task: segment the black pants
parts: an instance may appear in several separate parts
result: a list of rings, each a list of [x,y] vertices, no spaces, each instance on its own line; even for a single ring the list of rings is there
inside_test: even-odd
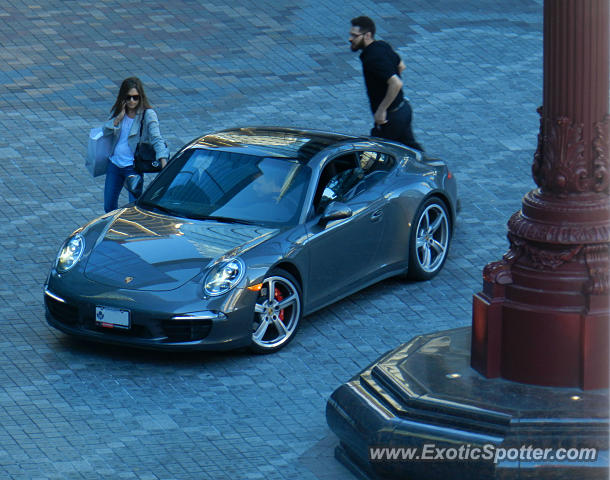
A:
[[[375,125],[370,134],[374,136],[400,142],[412,148],[423,151],[422,147],[415,139],[411,128],[412,116],[412,110],[408,101],[404,100],[401,107],[394,111],[387,111],[387,122],[382,125]]]

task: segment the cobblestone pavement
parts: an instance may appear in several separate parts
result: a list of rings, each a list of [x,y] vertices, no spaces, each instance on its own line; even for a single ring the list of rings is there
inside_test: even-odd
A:
[[[419,334],[471,324],[471,295],[481,289],[481,268],[507,251],[506,222],[534,184],[530,174],[539,122],[536,110],[542,99],[542,0],[401,0],[336,2],[328,0],[186,0],[121,2],[117,0],[3,0],[0,4],[0,262],[0,479],[352,479],[351,474],[332,457],[336,439],[325,423],[325,403],[333,390],[383,353]],[[404,81],[414,109],[414,133],[427,150],[448,159],[459,182],[463,210],[445,269],[432,282],[420,283],[386,280],[304,319],[296,341],[276,355],[252,356],[243,352],[168,354],[86,344],[73,340],[46,326],[41,288],[60,243],[73,229],[102,212],[103,177],[92,179],[83,167],[88,131],[106,118],[123,77],[140,75],[160,118],[162,130],[173,150],[201,133],[236,125],[288,125],[366,134],[371,124],[358,57],[348,49],[349,19],[362,13],[372,16],[378,24],[378,37],[387,40],[399,51],[408,66]]]

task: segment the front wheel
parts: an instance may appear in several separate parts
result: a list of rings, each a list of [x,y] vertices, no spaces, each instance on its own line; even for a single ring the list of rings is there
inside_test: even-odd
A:
[[[269,273],[263,281],[258,298],[255,305],[251,348],[255,353],[270,353],[279,350],[291,341],[294,336],[299,325],[302,312],[301,303],[301,293],[298,283],[290,273],[278,269]]]
[[[451,237],[451,228],[447,208],[442,200],[433,197],[428,199],[420,206],[412,224],[412,229],[410,235],[409,258],[408,277],[415,280],[428,280],[435,276],[441,269],[446,259]]]

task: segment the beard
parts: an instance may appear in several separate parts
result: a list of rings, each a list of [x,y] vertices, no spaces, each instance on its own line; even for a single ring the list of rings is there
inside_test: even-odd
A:
[[[362,39],[360,39],[356,42],[350,42],[350,47],[351,51],[355,52],[363,48],[362,41]]]

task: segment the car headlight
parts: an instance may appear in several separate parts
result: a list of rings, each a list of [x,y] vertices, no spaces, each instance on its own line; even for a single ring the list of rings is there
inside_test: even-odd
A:
[[[85,248],[85,240],[80,234],[76,234],[68,239],[61,248],[56,261],[56,268],[59,273],[64,273],[71,269],[80,260]]]
[[[233,258],[218,263],[212,267],[206,276],[204,282],[204,293],[210,296],[216,296],[224,294],[236,286],[244,276],[246,268],[242,260],[238,258]]]

